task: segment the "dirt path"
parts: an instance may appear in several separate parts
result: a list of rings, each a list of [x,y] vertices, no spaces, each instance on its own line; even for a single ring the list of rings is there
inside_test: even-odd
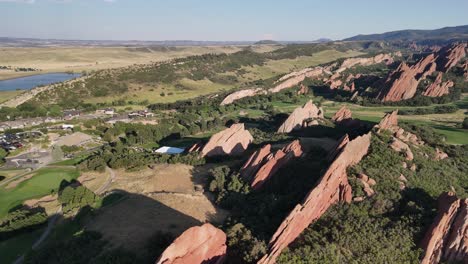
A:
[[[106,182],[99,188],[96,191],[97,194],[101,194],[105,192],[109,187],[110,185],[115,179],[116,178],[115,173],[111,168],[107,167],[106,166],[106,171],[108,171],[110,175],[110,176]]]

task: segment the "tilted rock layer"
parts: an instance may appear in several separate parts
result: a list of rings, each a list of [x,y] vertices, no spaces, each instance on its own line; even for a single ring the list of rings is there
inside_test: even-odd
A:
[[[189,263],[194,264],[218,264],[222,263],[226,253],[226,236],[222,230],[216,228],[210,224],[205,224],[201,226],[189,228],[184,232],[165,250],[155,264],[185,264]]]
[[[229,128],[224,130],[213,135],[210,139],[205,145],[202,150],[202,156],[232,155],[237,155],[245,151],[253,140],[252,135],[245,129],[244,124],[234,124]]]
[[[321,178],[315,188],[311,190],[302,203],[297,205],[281,224],[270,241],[267,253],[258,263],[263,264],[273,264],[284,249],[298,237],[304,229],[326,212],[331,205],[339,201],[350,202],[352,198],[351,187],[348,182],[346,168],[357,163],[367,154],[370,145],[371,133],[359,137],[351,141],[346,145]]]
[[[402,62],[399,67],[388,76],[386,82],[385,80],[384,88],[378,95],[379,99],[384,102],[391,102],[404,100],[413,98],[416,93],[419,82],[424,79],[428,75],[432,74],[436,69],[435,56],[434,54],[430,54],[411,67],[406,64],[407,63]]]
[[[448,46],[443,48],[438,52],[439,54],[437,61],[437,69],[438,71],[447,72],[459,62],[462,58],[466,56],[466,52],[465,50],[467,47],[467,43],[462,43],[458,44],[455,44],[451,46]]]
[[[449,94],[449,88],[453,87],[454,83],[451,81],[442,82],[443,73],[439,72],[434,82],[427,87],[423,94],[424,96],[435,97],[439,97],[444,95]]]
[[[459,199],[452,193],[444,193],[439,198],[438,214],[421,243],[421,246],[424,251],[424,255],[421,264],[436,264],[443,261],[450,263],[454,262],[459,263],[468,263],[468,199]]]
[[[393,59],[392,55],[388,54],[380,54],[373,57],[367,58],[351,58],[344,60],[339,69],[336,70],[336,73],[340,73],[356,65],[367,66],[384,62],[384,63],[389,64],[393,63]]]
[[[248,89],[237,91],[227,96],[221,103],[221,105],[227,105],[232,103],[237,100],[248,97],[250,97],[261,94],[265,94],[267,92],[260,88],[256,88],[254,89]]]
[[[268,144],[261,149],[253,153],[241,170],[241,175],[246,181],[250,182],[251,187],[255,190],[261,188],[265,182],[269,179],[282,167],[294,158],[302,156],[303,152],[302,147],[298,139],[283,148],[275,152],[274,154],[270,152],[271,146]]]
[[[275,86],[275,87],[268,90],[269,92],[274,93],[280,92],[280,91],[285,89],[290,88],[299,84],[306,78],[315,78],[323,75],[324,74],[324,70],[322,67],[318,66],[318,67],[311,68],[307,68],[298,72],[293,72],[287,75],[286,75],[279,79],[280,83]]]
[[[308,101],[303,107],[299,107],[295,109],[287,119],[280,127],[278,130],[278,133],[288,133],[296,129],[302,128],[304,123],[307,119],[316,118],[323,118],[323,111],[310,101]]]
[[[345,120],[353,119],[352,118],[352,114],[351,110],[350,110],[345,106],[343,106],[336,112],[332,118],[333,121],[339,123]]]

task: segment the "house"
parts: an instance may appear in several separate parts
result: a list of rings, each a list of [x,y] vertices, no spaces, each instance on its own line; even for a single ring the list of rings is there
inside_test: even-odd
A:
[[[68,124],[62,124],[61,128],[64,130],[71,129],[75,128],[74,127],[74,125]]]
[[[63,118],[66,120],[70,120],[77,117],[81,115],[81,111],[74,109],[70,109],[68,110],[64,110],[63,113]]]
[[[151,112],[146,109],[144,110],[142,110],[134,112],[129,113],[128,116],[130,118],[145,117],[143,118],[154,117],[154,113]]]
[[[115,109],[111,108],[106,108],[104,109],[100,109],[96,110],[95,114],[96,112],[96,114],[105,115],[114,115],[115,113]]]

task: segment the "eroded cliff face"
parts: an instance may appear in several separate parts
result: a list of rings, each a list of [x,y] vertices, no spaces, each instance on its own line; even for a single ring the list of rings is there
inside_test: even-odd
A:
[[[302,128],[304,123],[307,119],[318,118],[323,118],[323,111],[314,104],[310,99],[303,107],[299,107],[295,109],[283,124],[278,128],[278,133],[288,133],[296,129]]]
[[[438,51],[427,56],[412,66],[408,66],[406,63],[402,62],[398,68],[389,74],[377,98],[384,102],[394,102],[413,98],[416,94],[417,88],[421,80],[423,80],[437,70],[439,73],[434,83],[427,87],[423,95],[427,96],[436,97],[442,96],[449,93],[449,88],[453,86],[453,82],[450,81],[442,83],[443,73],[446,73],[466,56],[466,52],[467,42],[445,47]]]
[[[339,123],[345,120],[349,120],[352,119],[352,114],[351,110],[349,110],[346,106],[342,106],[334,115],[332,118],[332,121]]]
[[[221,103],[221,105],[227,105],[232,103],[237,100],[248,97],[250,97],[261,94],[266,94],[266,91],[260,88],[257,88],[253,89],[246,89],[234,92],[226,97],[224,99]]]
[[[425,76],[432,74],[436,69],[436,58],[434,54],[430,54],[411,67],[404,62],[403,61],[396,70],[390,73],[385,82],[384,87],[377,97],[383,102],[394,102],[413,98],[416,93],[419,82],[427,77]]]
[[[202,156],[206,156],[231,155],[236,155],[240,154],[245,151],[253,140],[252,135],[245,129],[244,124],[238,123],[240,124],[233,124],[231,127],[224,130],[213,135],[210,139],[205,145],[201,151]]]
[[[156,264],[185,264],[189,263],[198,264],[221,264],[225,258],[226,250],[226,236],[223,231],[209,224],[203,224],[205,225],[189,228],[184,232],[165,250],[156,262]]]
[[[420,245],[424,252],[423,258],[420,264],[436,264],[442,262],[468,263],[468,199],[457,199],[454,193],[449,192],[441,195],[438,200],[438,213],[432,224],[426,234]]]
[[[462,58],[466,56],[466,53],[467,43],[462,43],[458,44],[455,44],[451,46],[447,46],[441,49],[438,53],[439,55],[437,59],[437,70],[443,72],[447,72],[459,62]]]
[[[280,168],[284,166],[294,158],[302,157],[303,151],[299,140],[295,140],[283,148],[278,150],[274,153],[271,152],[271,145],[267,145],[252,154],[248,160],[241,169],[240,173],[243,178],[250,183],[251,189],[257,190],[261,188],[265,182],[267,182]]]
[[[270,241],[267,253],[258,263],[263,264],[274,264],[281,251],[296,239],[301,233],[307,227],[321,216],[331,205],[340,201],[346,202],[350,202],[352,198],[351,186],[349,185],[346,170],[346,168],[359,162],[367,153],[370,145],[371,133],[369,133],[353,140],[346,144],[325,173],[318,182],[317,186],[309,192],[302,203],[297,205],[281,224]]]
[[[443,73],[439,72],[435,80],[432,84],[428,85],[426,89],[423,94],[424,96],[435,97],[439,97],[450,93],[449,88],[453,87],[454,83],[451,81],[442,82]]]

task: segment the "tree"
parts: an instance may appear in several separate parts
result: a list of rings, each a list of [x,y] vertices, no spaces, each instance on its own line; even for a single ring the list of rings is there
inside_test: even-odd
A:
[[[468,129],[468,117],[465,117],[463,123],[462,122],[462,126],[464,129]]]

